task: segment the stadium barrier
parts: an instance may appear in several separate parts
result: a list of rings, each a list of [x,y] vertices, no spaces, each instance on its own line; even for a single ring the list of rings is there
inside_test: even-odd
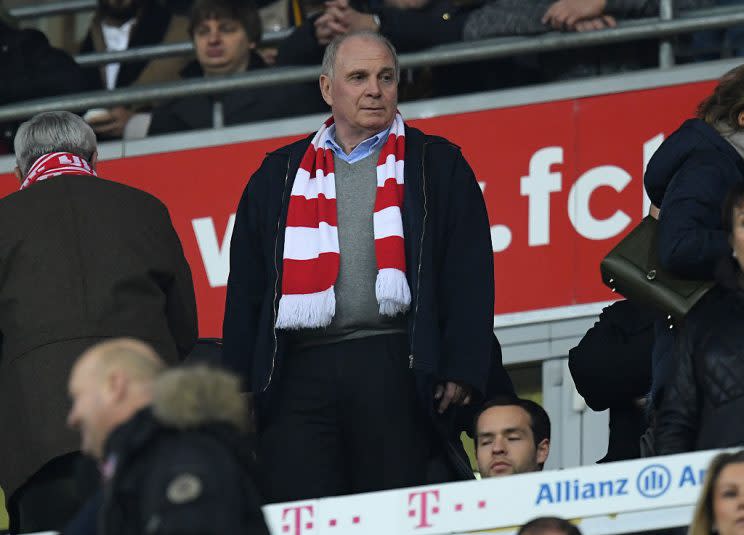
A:
[[[533,518],[541,516],[556,516],[572,520],[585,535],[611,535],[688,525],[710,461],[720,451],[712,450],[691,453],[473,481],[451,483],[269,505],[262,508],[272,535],[433,535],[479,533],[494,530],[507,534]]]

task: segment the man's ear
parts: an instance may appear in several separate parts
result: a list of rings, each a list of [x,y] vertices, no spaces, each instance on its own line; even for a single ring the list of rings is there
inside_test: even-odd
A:
[[[740,128],[744,128],[744,110],[742,110],[739,114],[737,120],[738,124]]]
[[[20,183],[22,183],[24,179],[24,177],[19,167],[17,165],[14,169],[14,173]]]
[[[127,375],[120,370],[111,371],[106,379],[106,387],[109,393],[114,400],[119,401],[123,400],[127,396],[128,380]]]
[[[536,461],[538,465],[543,465],[546,461],[548,457],[549,453],[550,445],[550,439],[545,438],[538,444],[536,452]]]
[[[91,169],[95,171],[97,166],[98,160],[98,153],[96,149],[91,156],[89,163],[91,167]]]
[[[330,89],[331,83],[330,79],[326,74],[322,74],[319,79],[319,83],[321,94],[325,102],[331,107],[333,102]]]

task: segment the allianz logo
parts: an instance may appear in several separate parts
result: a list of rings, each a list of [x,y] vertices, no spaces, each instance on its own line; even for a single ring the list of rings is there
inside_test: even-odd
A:
[[[685,465],[676,477],[668,467],[662,464],[654,463],[644,467],[633,477],[620,477],[613,479],[595,480],[597,479],[585,480],[579,479],[561,480],[540,484],[534,505],[587,501],[636,494],[649,499],[657,498],[665,494],[672,488],[678,489],[688,487],[701,486],[706,469]]]

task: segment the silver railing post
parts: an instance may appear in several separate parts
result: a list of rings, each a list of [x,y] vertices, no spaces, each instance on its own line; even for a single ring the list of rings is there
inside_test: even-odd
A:
[[[672,67],[675,62],[674,49],[672,41],[669,39],[664,39],[659,41],[659,67],[662,69],[667,69]],[[673,19],[673,0],[660,0],[659,4],[660,12],[660,19],[663,21],[669,21]]]

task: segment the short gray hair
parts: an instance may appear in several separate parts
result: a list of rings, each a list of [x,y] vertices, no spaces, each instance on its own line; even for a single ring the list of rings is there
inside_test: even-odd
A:
[[[15,135],[14,146],[17,164],[24,176],[26,175],[35,161],[45,154],[56,152],[68,152],[81,157],[89,161],[97,148],[96,136],[91,127],[81,117],[66,111],[52,111],[38,114],[22,124]]]
[[[394,62],[395,77],[396,81],[400,81],[400,69],[399,62],[396,50],[392,43],[384,36],[376,32],[368,30],[359,30],[340,35],[333,39],[327,46],[324,53],[321,69],[321,74],[333,80],[334,68],[339,48],[347,40],[351,38],[358,37],[366,38],[374,40],[384,45],[388,50]]]

